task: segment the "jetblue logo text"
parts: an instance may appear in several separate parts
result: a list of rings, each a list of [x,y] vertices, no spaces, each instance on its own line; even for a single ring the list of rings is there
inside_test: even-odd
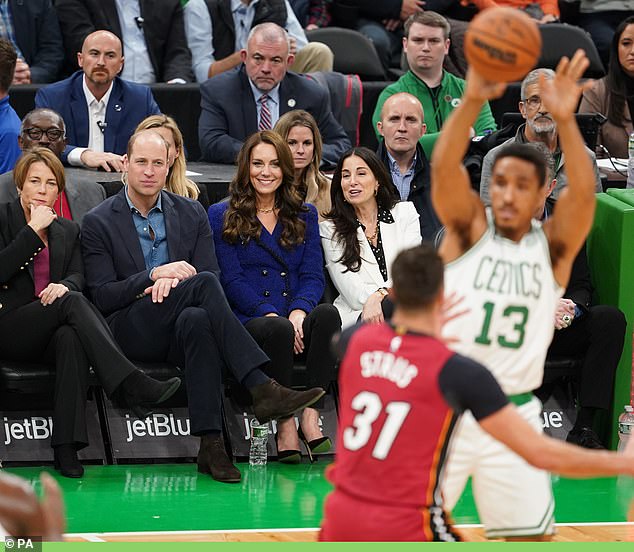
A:
[[[143,420],[137,419],[132,420],[128,414],[125,415],[127,432],[126,442],[131,442],[136,437],[148,437],[186,436],[190,434],[190,423],[189,419],[178,419],[172,414],[166,415],[157,413]]]
[[[11,421],[6,417],[3,418],[4,422],[3,425],[5,434],[4,441],[4,445],[9,445],[12,441],[25,439],[30,440],[41,440],[50,438],[52,432],[53,424],[51,416],[47,418],[36,416],[18,421]]]

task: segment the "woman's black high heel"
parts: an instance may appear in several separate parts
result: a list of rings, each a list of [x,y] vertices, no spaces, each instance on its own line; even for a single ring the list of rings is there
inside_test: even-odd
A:
[[[282,463],[289,464],[299,464],[301,460],[301,452],[298,450],[289,449],[291,450],[279,450],[278,441],[279,431],[275,435],[276,445],[278,449],[278,461]]]
[[[308,442],[300,426],[298,429],[298,434],[300,439],[304,444],[308,453],[311,464],[317,460],[313,456],[313,454],[317,454],[326,453],[332,448],[332,443],[329,437],[325,436],[309,441]]]

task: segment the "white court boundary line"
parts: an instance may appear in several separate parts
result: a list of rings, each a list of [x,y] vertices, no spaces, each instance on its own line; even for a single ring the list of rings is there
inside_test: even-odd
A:
[[[129,535],[134,536],[150,535],[154,536],[165,535],[189,535],[255,533],[271,533],[275,532],[286,533],[293,533],[302,532],[317,531],[321,528],[282,528],[250,529],[187,530],[167,531],[140,531],[118,532],[82,533],[69,533],[64,536],[68,538],[81,538],[91,542],[105,542],[102,537],[106,537],[110,536],[117,537]],[[556,523],[555,527],[576,527],[599,526],[626,526],[630,525],[634,526],[634,522],[625,522],[586,522]],[[452,524],[457,528],[482,528],[483,524]]]

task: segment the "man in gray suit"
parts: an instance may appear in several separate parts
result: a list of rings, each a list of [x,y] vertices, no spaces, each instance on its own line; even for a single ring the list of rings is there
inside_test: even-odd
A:
[[[18,143],[21,150],[26,151],[36,146],[47,147],[60,158],[66,144],[64,119],[56,112],[47,108],[38,108],[28,113],[22,121]],[[62,193],[66,197],[61,199],[62,207],[66,204],[68,208],[57,211],[60,215],[80,223],[85,213],[105,199],[105,191],[103,187],[95,182],[83,182],[80,186],[67,178],[65,189]],[[0,176],[0,203],[11,202],[17,197],[17,192],[12,171]]]

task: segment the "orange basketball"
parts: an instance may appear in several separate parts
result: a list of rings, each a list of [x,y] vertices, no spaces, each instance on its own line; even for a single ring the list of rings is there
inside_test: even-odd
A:
[[[486,79],[498,82],[508,82],[521,80],[536,64],[541,52],[541,36],[536,21],[520,10],[508,7],[497,7],[484,10],[475,17],[469,25],[465,35],[464,48],[467,61],[481,75]]]

